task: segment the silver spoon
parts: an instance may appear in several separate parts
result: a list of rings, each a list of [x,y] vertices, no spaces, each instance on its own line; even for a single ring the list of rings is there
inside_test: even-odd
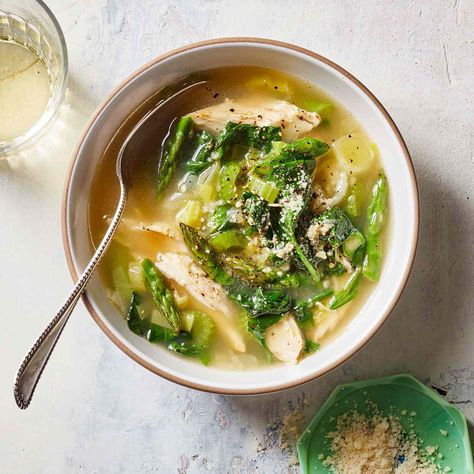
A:
[[[26,409],[30,404],[34,391],[44,369],[68,319],[89,281],[101,258],[107,249],[121,220],[127,200],[130,183],[129,174],[130,160],[124,159],[126,149],[138,130],[157,112],[176,98],[205,83],[207,81],[200,81],[183,88],[168,98],[162,101],[145,115],[133,128],[121,146],[116,163],[116,172],[120,186],[120,198],[114,215],[109,227],[95,253],[68,297],[56,315],[39,337],[23,361],[17,373],[14,388],[14,397],[19,408]]]

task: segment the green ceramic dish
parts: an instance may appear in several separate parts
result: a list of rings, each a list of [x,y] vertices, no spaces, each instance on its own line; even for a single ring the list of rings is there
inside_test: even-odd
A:
[[[297,446],[302,474],[331,473],[319,458],[321,454],[325,457],[330,454],[327,434],[335,429],[337,417],[356,407],[360,413],[369,414],[366,401],[370,400],[376,404],[382,413],[398,415],[403,428],[407,430],[413,429],[422,441],[424,446],[438,446],[436,453],[441,453],[443,457],[436,460],[436,464],[452,474],[474,474],[473,460],[466,421],[462,413],[430,389],[411,376],[403,374],[384,378],[341,385],[336,388],[313,419],[299,440]]]

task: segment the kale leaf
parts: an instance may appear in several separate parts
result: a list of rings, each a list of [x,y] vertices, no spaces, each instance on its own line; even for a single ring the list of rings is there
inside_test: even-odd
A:
[[[282,314],[290,310],[292,306],[292,298],[280,290],[266,289],[259,287],[255,289],[246,287],[233,287],[228,293],[230,298],[244,308],[251,317],[258,317],[264,315],[269,315]]]
[[[281,129],[278,127],[260,127],[248,124],[239,124],[228,122],[225,128],[215,137],[205,130],[196,135],[195,150],[191,158],[186,164],[186,170],[193,174],[199,174],[214,162],[220,160],[230,148],[233,145],[238,145],[246,147],[250,147],[266,151],[270,149],[272,141],[281,140]]]
[[[251,227],[255,227],[260,233],[263,236],[268,236],[269,231],[271,231],[271,222],[270,209],[267,202],[262,198],[248,191],[247,191],[242,194],[243,211],[244,216]]]

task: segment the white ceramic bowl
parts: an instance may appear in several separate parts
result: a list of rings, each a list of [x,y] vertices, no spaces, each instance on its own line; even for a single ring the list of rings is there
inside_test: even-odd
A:
[[[277,366],[255,371],[226,371],[203,366],[153,345],[129,331],[123,318],[108,300],[97,275],[90,282],[84,302],[96,322],[114,343],[137,362],[157,374],[186,386],[212,392],[234,394],[253,394],[273,392],[301,384],[324,374],[349,358],[375,334],[393,309],[405,285],[413,263],[417,243],[419,215],[417,186],[412,163],[403,140],[393,121],[377,99],[355,78],[334,63],[314,53],[288,44],[252,38],[232,38],[209,41],[184,47],[153,60],[122,83],[99,108],[86,128],[75,153],[66,181],[63,205],[63,239],[69,267],[74,280],[85,267],[92,255],[88,230],[88,202],[94,172],[105,148],[121,124],[135,109],[160,88],[179,77],[195,71],[217,67],[249,65],[272,68],[293,74],[316,84],[349,109],[362,124],[373,141],[377,143],[390,186],[390,247],[385,250],[387,254],[381,280],[360,311],[340,334],[315,354],[304,359],[297,366]]]

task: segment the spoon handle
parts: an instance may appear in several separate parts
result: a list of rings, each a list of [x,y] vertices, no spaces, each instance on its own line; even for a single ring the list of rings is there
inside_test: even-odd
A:
[[[101,242],[89,263],[66,300],[53,319],[39,337],[24,359],[17,373],[14,388],[14,395],[16,403],[20,409],[26,409],[30,403],[37,384],[53,350],[69,317],[77,303],[91,277],[96,267],[109,245],[121,219],[126,201],[126,194],[122,187],[120,200],[111,223]]]

